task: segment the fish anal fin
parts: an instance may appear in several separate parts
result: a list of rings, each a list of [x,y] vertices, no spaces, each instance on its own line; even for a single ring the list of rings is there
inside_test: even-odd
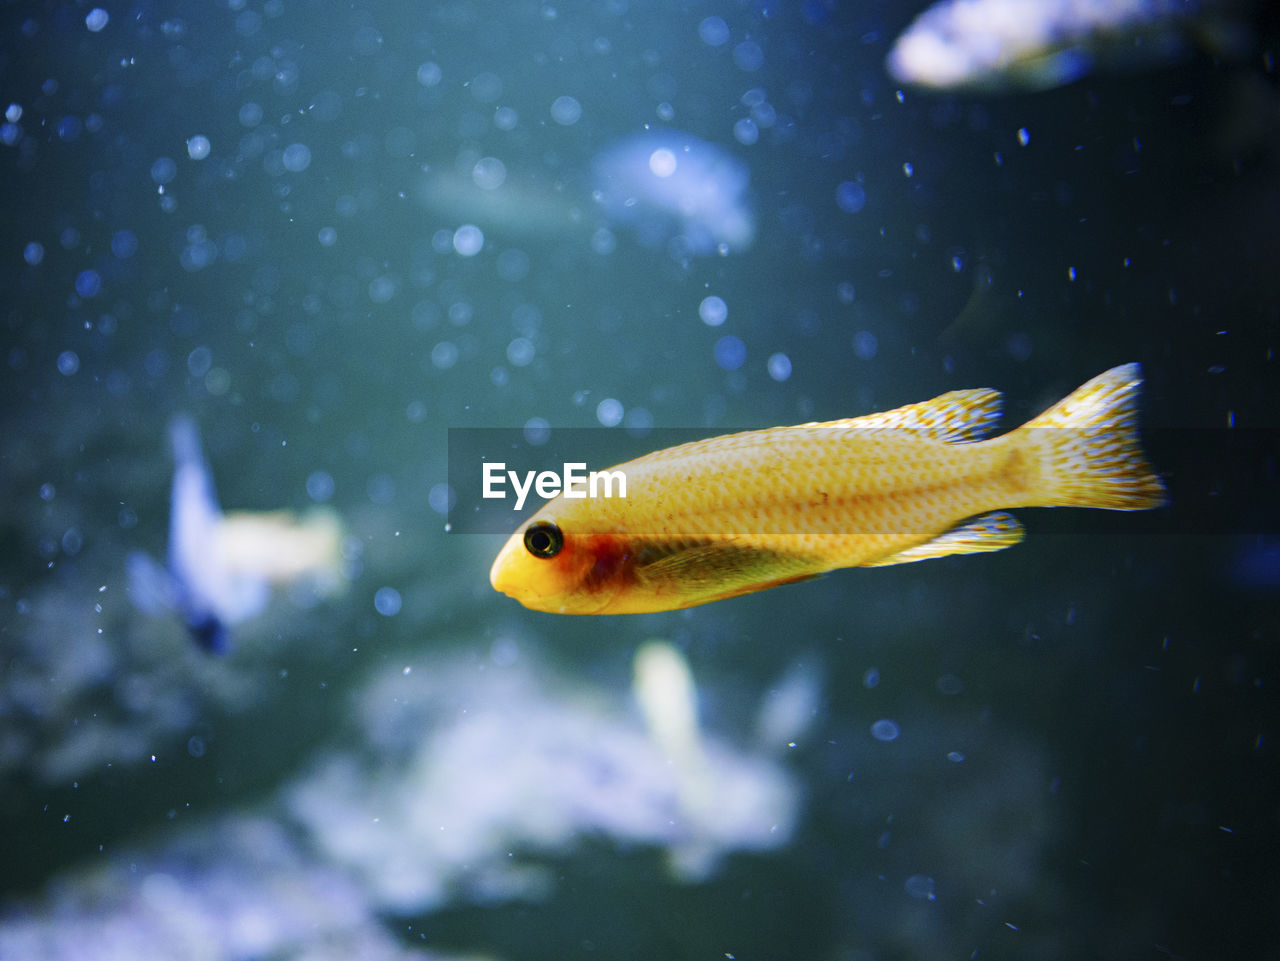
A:
[[[997,511],[970,519],[931,540],[864,565],[870,567],[914,562],[958,554],[980,553],[1001,550],[1012,546],[1023,540],[1024,530],[1020,523],[1013,515],[1003,511]]]

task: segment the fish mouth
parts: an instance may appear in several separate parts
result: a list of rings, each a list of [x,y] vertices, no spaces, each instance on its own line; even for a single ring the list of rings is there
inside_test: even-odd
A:
[[[516,582],[515,570],[519,566],[508,562],[513,554],[524,551],[522,535],[517,534],[505,545],[494,560],[490,573],[490,583],[495,590],[519,602],[528,609],[550,614],[579,614],[588,615],[601,613],[613,601],[616,591],[605,591],[588,595],[577,593],[566,595],[558,591],[542,592],[531,590],[528,584]]]
[[[491,568],[489,577],[491,585],[495,590],[508,596],[518,599],[512,588],[510,578],[506,576],[508,569],[507,561],[512,553],[513,538],[506,543],[495,558]]]

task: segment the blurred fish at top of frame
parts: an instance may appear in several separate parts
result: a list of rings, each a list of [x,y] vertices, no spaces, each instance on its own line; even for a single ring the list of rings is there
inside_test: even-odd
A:
[[[1249,29],[1232,18],[1232,0],[961,0],[940,0],[922,12],[897,39],[885,61],[889,74],[902,83],[941,90],[970,90],[994,93],[1047,89],[1068,84],[1097,69],[1140,69],[1168,64],[1185,56],[1197,45],[1219,54],[1238,55],[1249,45]]]
[[[654,129],[618,140],[594,156],[589,171],[567,171],[563,178],[510,168],[498,157],[478,157],[473,150],[460,154],[454,164],[429,168],[418,188],[417,199],[431,213],[455,225],[468,224],[503,236],[543,240],[589,238],[596,252],[610,253],[615,245],[610,228],[620,227],[630,231],[641,245],[654,248],[665,246],[677,263],[699,256],[722,255],[747,249],[755,238],[754,214],[748,196],[750,177],[747,165],[721,147],[680,131]]]
[[[150,615],[179,614],[202,649],[223,654],[230,646],[230,628],[263,612],[270,599],[272,586],[303,584],[318,596],[333,592],[344,584],[341,549],[344,532],[336,513],[320,508],[300,518],[289,511],[222,513],[218,503],[212,476],[202,453],[198,428],[190,418],[180,415],[170,424],[170,437],[175,463],[173,480],[167,569],[143,552],[132,552],[127,559],[130,595],[137,607]]]

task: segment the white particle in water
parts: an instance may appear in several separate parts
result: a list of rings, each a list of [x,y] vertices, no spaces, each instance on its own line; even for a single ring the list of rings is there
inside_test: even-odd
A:
[[[768,358],[767,369],[770,376],[774,381],[781,382],[788,380],[792,372],[792,364],[788,356],[784,353],[775,353]]]
[[[282,162],[286,170],[295,173],[302,172],[309,167],[311,160],[311,150],[303,143],[294,143],[285,148],[282,157]]]
[[[462,257],[472,257],[479,253],[484,245],[484,236],[480,228],[472,224],[464,224],[455,231],[452,242],[454,250]]]
[[[526,422],[523,428],[523,436],[526,442],[532,446],[541,446],[546,444],[550,438],[551,431],[549,423],[544,417],[533,417]]]
[[[866,360],[874,358],[878,350],[878,340],[874,334],[865,330],[856,332],[853,343],[855,354],[860,358]]]
[[[154,182],[161,185],[171,182],[177,174],[177,166],[174,160],[166,156],[160,156],[153,163],[150,172],[151,177]]]
[[[425,87],[432,87],[438,85],[442,79],[442,69],[436,62],[426,62],[419,66],[417,72],[417,80],[419,84]]]
[[[855,213],[860,211],[865,207],[866,201],[865,189],[855,181],[844,181],[837,186],[836,195],[837,206],[843,211],[850,213]]]
[[[582,106],[575,98],[566,95],[556,98],[551,107],[551,114],[554,121],[559,124],[569,126],[575,124],[580,118],[582,114]]]
[[[316,470],[310,474],[306,480],[305,485],[308,495],[314,502],[321,503],[327,501],[333,496],[336,486],[333,477],[327,472],[323,470]]]
[[[597,418],[602,425],[608,427],[616,426],[622,421],[624,414],[623,404],[614,398],[605,398],[597,405],[596,414]]]
[[[485,190],[495,190],[504,183],[506,176],[506,167],[500,159],[493,157],[485,157],[477,161],[472,170],[472,178],[477,186]]]
[[[518,114],[513,108],[507,107],[500,107],[495,111],[494,118],[494,123],[497,128],[501,130],[508,131],[515,129],[518,123]]]
[[[441,341],[434,346],[431,353],[432,365],[438,369],[450,369],[458,360],[458,347],[450,341]]]
[[[763,66],[764,58],[763,52],[759,45],[753,41],[748,40],[736,45],[733,50],[733,60],[738,67],[745,72],[753,72],[758,70]]]
[[[522,337],[514,338],[508,345],[506,352],[508,360],[513,366],[524,367],[531,363],[535,355],[535,347],[529,339]]]
[[[398,591],[391,587],[385,585],[375,593],[374,604],[376,610],[381,614],[388,617],[396,615],[400,611],[402,603],[401,596]]]
[[[889,742],[898,738],[901,732],[899,725],[891,719],[882,719],[875,722],[871,727],[872,736],[876,739],[883,742]]]
[[[431,487],[428,493],[428,504],[432,510],[441,515],[447,515],[456,503],[456,494],[453,488],[446,483],[437,483]]]
[[[715,47],[721,46],[729,40],[730,30],[724,20],[716,16],[709,16],[700,22],[698,30],[700,39],[707,45]]]
[[[650,155],[648,165],[651,172],[659,178],[666,178],[672,175],[677,167],[677,159],[674,153],[666,148],[659,148]]]
[[[703,322],[709,326],[715,327],[724,324],[727,318],[727,306],[724,300],[718,296],[712,295],[701,300],[699,307],[699,315]]]
[[[904,888],[907,894],[913,898],[931,901],[937,900],[934,888],[934,880],[924,875],[917,874],[909,877],[905,883]]]

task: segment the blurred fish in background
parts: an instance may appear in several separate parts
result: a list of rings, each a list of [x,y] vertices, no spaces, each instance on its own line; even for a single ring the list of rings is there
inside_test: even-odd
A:
[[[551,173],[509,165],[497,157],[477,155],[474,151],[464,150],[450,163],[430,164],[416,188],[416,201],[428,212],[453,223],[474,226],[484,234],[494,234],[507,238],[563,238],[588,235],[591,220],[588,214],[590,198],[573,191]]]
[[[1172,63],[1188,55],[1196,46],[1235,55],[1247,47],[1249,33],[1231,17],[1226,3],[1179,0],[940,0],[921,13],[895,42],[886,59],[887,70],[899,82],[935,89],[965,89],[992,92],[1048,89],[1072,83],[1097,69],[1138,69]]]
[[[793,837],[801,811],[801,790],[773,743],[739,747],[731,734],[697,729],[692,674],[683,657],[664,641],[637,661],[634,691],[640,711],[613,690],[562,674],[512,639],[498,639],[488,661],[431,656],[417,668],[381,670],[358,692],[351,715],[358,728],[358,750],[327,751],[304,777],[281,794],[291,817],[305,828],[328,862],[344,866],[386,911],[402,915],[435,909],[456,898],[486,904],[551,898],[560,882],[548,860],[570,854],[586,838],[607,837],[624,846],[650,846],[664,851],[670,875],[682,884],[707,881],[731,852],[783,850]],[[820,679],[814,672],[803,677],[802,700],[815,702]],[[653,705],[678,712],[655,730]],[[767,712],[775,699],[766,697],[760,711]],[[792,729],[797,738],[811,717]]]
[[[332,510],[314,509],[301,518],[287,511],[223,513],[219,506],[211,472],[205,460],[196,423],[185,415],[171,421],[169,432],[175,462],[167,568],[143,552],[132,552],[127,559],[130,595],[139,609],[154,616],[178,614],[202,649],[224,654],[231,645],[229,628],[261,613],[270,600],[272,587],[299,584],[321,597],[336,591],[343,583],[341,547],[344,534],[340,519]]]
[[[658,246],[666,242],[675,260],[687,255],[703,256],[741,251],[751,246],[755,232],[753,213],[747,199],[749,172],[747,166],[719,147],[675,130],[653,130],[627,138],[598,154],[593,163],[596,187],[594,197],[611,221],[628,225],[643,245]]]
[[[679,130],[655,128],[613,142],[595,155],[590,166],[590,192],[585,187],[587,172],[573,169],[565,173],[533,167],[511,168],[499,158],[462,151],[453,163],[428,170],[417,188],[417,201],[427,210],[450,221],[508,237],[563,241],[574,236],[589,241],[594,252],[610,254],[616,245],[615,227],[629,231],[643,247],[666,248],[676,262],[686,264],[691,257],[720,256],[747,250],[755,237],[755,216],[748,194],[750,176],[746,164],[721,147]]]
[[[742,748],[718,732],[695,730],[692,674],[682,655],[665,641],[644,647],[657,669],[637,663],[637,694],[645,704],[674,708],[681,720],[656,722],[679,731],[659,734],[647,706],[638,713],[614,692],[562,674],[510,639],[500,639],[487,660],[432,654],[406,666],[385,667],[352,690],[345,749],[324,749],[306,769],[259,804],[167,828],[68,871],[45,897],[0,908],[0,957],[131,958],[139,957],[436,959],[456,956],[405,949],[382,921],[387,916],[412,917],[460,902],[492,908],[510,902],[535,903],[555,897],[564,860],[589,837],[664,851],[673,881],[687,885],[710,880],[728,854],[779,851],[791,841],[801,812],[802,790],[773,743]],[[781,682],[802,703],[814,704],[820,680],[813,672]],[[103,951],[79,951],[89,934],[106,930],[110,943]],[[669,750],[693,738],[699,746],[676,765]],[[798,738],[813,716],[806,711],[783,735]],[[762,712],[777,716],[777,693],[765,697]],[[701,795],[696,809],[688,801],[693,781]]]

